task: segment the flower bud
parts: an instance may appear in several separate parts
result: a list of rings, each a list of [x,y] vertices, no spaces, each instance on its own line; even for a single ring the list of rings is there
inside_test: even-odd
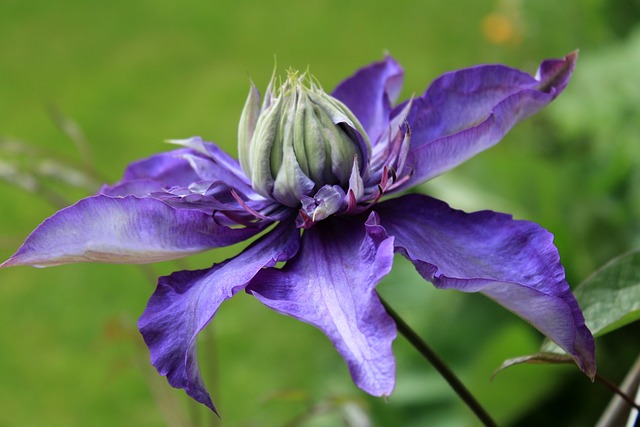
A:
[[[275,77],[271,79],[262,107],[257,89],[252,86],[239,123],[239,156],[242,167],[251,180],[255,191],[264,196],[291,207],[300,206],[302,197],[311,195],[326,185],[337,185],[347,189],[355,158],[361,171],[366,171],[371,149],[368,137],[357,119],[344,104],[324,92],[306,72],[301,75],[289,70],[287,80],[274,90]]]

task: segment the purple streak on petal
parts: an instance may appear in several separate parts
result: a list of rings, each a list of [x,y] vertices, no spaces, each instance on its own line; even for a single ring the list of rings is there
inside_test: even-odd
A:
[[[422,97],[413,100],[413,105],[408,121],[411,132],[411,147],[406,164],[413,169],[413,177],[403,188],[428,180],[454,167],[495,144],[518,122],[525,119],[544,107],[559,95],[566,86],[574,67],[577,54],[571,54],[562,60],[548,60],[541,64],[538,79],[518,70],[499,65],[485,65],[448,73],[435,80]],[[397,114],[404,105],[399,105],[392,114]]]
[[[149,349],[152,363],[161,375],[166,376],[169,383],[174,387],[184,389],[186,393],[197,401],[216,411],[199,371],[197,352],[197,335],[211,320],[223,302],[244,288],[254,275],[264,267],[271,267],[294,256],[299,247],[299,234],[292,221],[288,220],[280,224],[270,232],[255,242],[239,255],[205,270],[176,272],[159,280],[157,289],[151,297],[145,310],[138,322],[138,326]]]
[[[377,223],[377,216],[372,214],[366,224],[361,223],[362,218],[330,218],[317,224],[303,233],[301,250],[298,255],[281,270],[267,269],[260,272],[246,289],[270,308],[315,326],[325,333],[345,360],[356,385],[376,397],[392,393],[395,381],[395,363],[391,345],[396,336],[395,325],[382,306],[375,290],[377,283],[390,271],[393,259],[393,238],[389,238]]]
[[[384,60],[360,69],[356,73],[339,84],[331,95],[343,102],[355,115],[359,120],[370,138],[372,144],[375,145],[378,139],[388,126],[390,109],[398,96],[403,82],[403,71],[399,64],[390,56],[386,56]]]
[[[532,222],[513,220],[510,215],[484,211],[468,214],[451,208],[443,202],[422,195],[408,195],[381,203],[374,209],[380,216],[382,225],[390,235],[395,237],[397,251],[412,261],[420,274],[439,288],[451,288],[466,292],[482,292],[529,322],[573,356],[580,368],[592,379],[595,372],[594,339],[585,325],[583,316],[565,278],[564,271],[550,233]]]
[[[173,208],[158,200],[131,196],[116,198],[99,195],[81,200],[74,205],[63,209],[44,221],[28,238],[15,254],[1,266],[31,265],[41,267],[76,262],[147,263],[173,259],[209,249],[229,245],[248,239],[259,232],[266,226],[251,228],[231,228],[217,224],[211,216],[198,211]]]

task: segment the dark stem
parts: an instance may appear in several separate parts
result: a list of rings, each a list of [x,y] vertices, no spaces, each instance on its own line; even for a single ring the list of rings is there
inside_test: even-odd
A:
[[[387,312],[394,320],[399,331],[420,354],[425,357],[447,382],[463,401],[475,414],[480,421],[487,427],[497,427],[496,423],[481,405],[445,363],[409,326],[380,296],[381,301]]]
[[[621,398],[630,406],[635,409],[640,411],[640,404],[636,403],[631,396],[630,396],[623,391],[615,384],[606,378],[600,375],[601,374],[596,374],[595,379],[604,385]]]

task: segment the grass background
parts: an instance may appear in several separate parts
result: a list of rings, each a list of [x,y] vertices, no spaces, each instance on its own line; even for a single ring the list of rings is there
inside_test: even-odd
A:
[[[68,203],[89,194],[94,182],[115,182],[130,161],[167,149],[162,140],[200,135],[235,154],[237,123],[251,80],[264,89],[277,59],[278,68],[309,68],[328,90],[353,71],[389,52],[406,68],[402,98],[421,93],[432,79],[448,70],[492,61],[534,72],[540,59],[560,56],[579,48],[581,59],[569,90],[543,113],[518,126],[498,146],[419,189],[467,210],[495,209],[538,222],[553,232],[571,283],[576,285],[606,260],[640,245],[640,179],[638,171],[640,96],[635,72],[640,64],[639,4],[638,0],[496,1],[453,0],[448,2],[307,0],[303,1],[79,1],[32,2],[3,0],[0,5],[0,177],[0,258],[7,259],[33,228],[57,209],[53,205]],[[185,399],[152,370],[135,323],[154,287],[155,277],[182,268],[204,268],[239,251],[234,247],[142,269],[134,266],[76,265],[44,269],[21,268],[0,270],[0,426],[157,426],[218,425],[220,420]],[[225,304],[200,341],[206,380],[227,426],[334,426],[363,417],[378,426],[473,426],[476,422],[439,377],[400,337],[394,346],[398,362],[398,385],[388,402],[366,396],[352,385],[346,367],[325,337],[313,328],[269,311],[248,296],[240,295]],[[392,274],[383,280],[379,291],[453,367],[502,425],[593,425],[610,396],[601,386],[591,384],[571,367],[525,366],[509,369],[490,382],[491,373],[504,359],[535,351],[542,339],[532,328],[483,297],[434,290],[399,258]],[[617,382],[639,350],[638,328],[632,325],[598,342],[600,371]],[[81,154],[52,118],[52,111],[74,120],[87,138],[90,153]],[[94,177],[80,179],[85,188],[65,185],[70,164]],[[66,200],[43,198],[44,187],[55,191]]]

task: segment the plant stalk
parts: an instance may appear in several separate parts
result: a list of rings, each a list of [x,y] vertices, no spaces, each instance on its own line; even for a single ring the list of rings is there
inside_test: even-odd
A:
[[[474,413],[483,424],[488,427],[497,427],[497,424],[448,366],[416,333],[380,296],[380,299],[388,314],[392,317],[396,324],[399,331],[409,342],[440,374],[449,384],[462,400]]]

